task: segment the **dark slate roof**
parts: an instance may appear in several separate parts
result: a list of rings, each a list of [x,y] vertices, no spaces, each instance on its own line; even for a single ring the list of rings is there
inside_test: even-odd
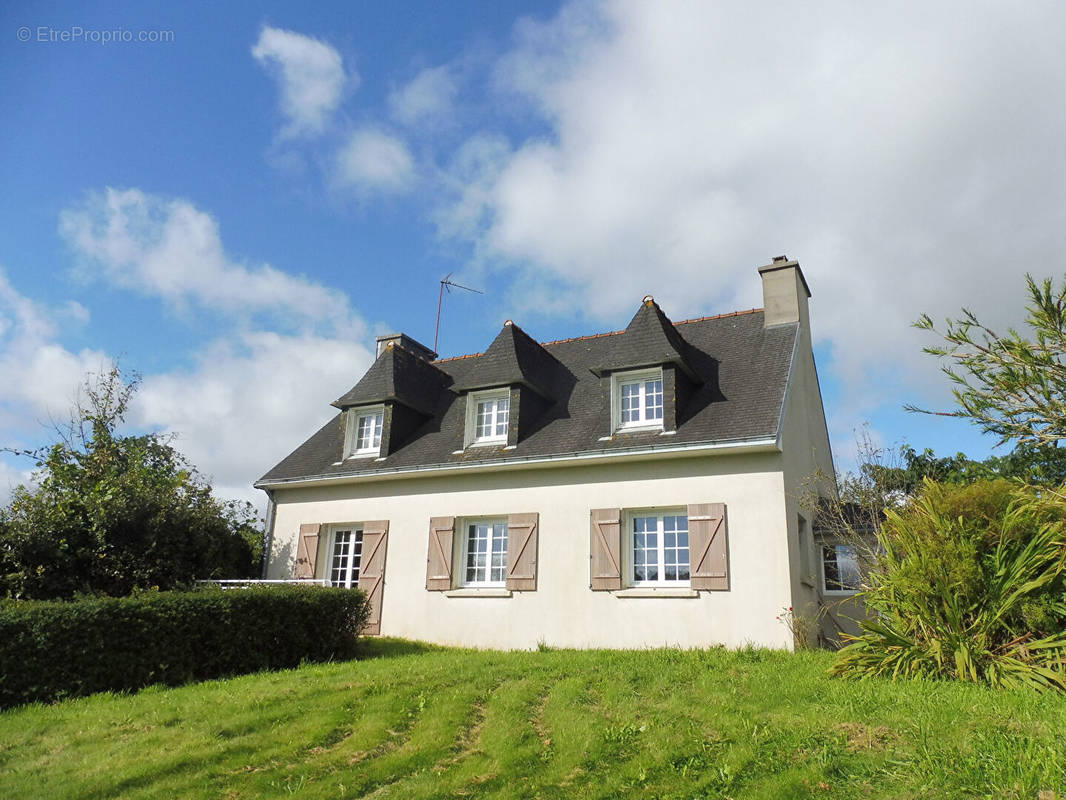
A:
[[[476,371],[468,372],[464,379],[456,382],[452,389],[460,392],[479,389],[522,384],[528,386],[547,399],[555,399],[557,382],[566,369],[554,356],[514,323],[508,321],[487,350],[478,357],[478,367]]]
[[[727,442],[776,437],[798,325],[763,326],[763,311],[757,310],[675,323],[680,334],[671,345],[675,351],[681,351],[698,382],[685,407],[675,436],[662,437],[656,432],[621,433],[601,442],[609,409],[602,395],[600,380],[592,370],[631,359],[615,350],[629,346],[625,331],[546,343],[542,347],[562,366],[556,403],[548,406],[529,434],[510,451],[500,446],[463,448],[466,403],[453,388],[482,383],[481,371],[493,368],[487,353],[435,361],[431,369],[445,374],[453,386],[438,392],[430,418],[391,454],[382,459],[360,458],[341,461],[344,436],[339,414],[261,478],[262,483],[300,479],[393,471],[423,466],[505,461],[569,454],[608,453],[637,447],[672,446],[688,443]],[[362,389],[379,363],[340,401],[373,396],[376,403],[383,392]]]
[[[604,355],[604,363],[592,366],[596,374],[630,368],[667,364],[675,364],[691,377],[698,377],[688,361],[689,347],[674,325],[666,316],[652,298],[647,297],[627,327]]]
[[[397,345],[389,344],[360,381],[350,390],[331,404],[342,409],[353,406],[370,405],[388,401],[395,401],[428,415],[434,412],[438,395],[443,388],[451,382],[451,377],[433,364]]]

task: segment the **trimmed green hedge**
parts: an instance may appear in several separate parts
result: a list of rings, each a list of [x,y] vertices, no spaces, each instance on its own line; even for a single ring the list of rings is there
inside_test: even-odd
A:
[[[90,694],[94,692],[133,690],[155,683],[177,684],[263,670],[294,667],[302,662],[349,658],[354,656],[357,634],[367,618],[366,596],[362,591],[311,586],[282,585],[222,590],[212,588],[189,592],[144,593],[122,598],[94,597],[74,601],[16,602],[0,604],[0,707]]]

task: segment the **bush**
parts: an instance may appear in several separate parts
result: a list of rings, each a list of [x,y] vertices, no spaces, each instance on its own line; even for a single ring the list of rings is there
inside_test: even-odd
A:
[[[921,496],[900,512],[888,512],[878,540],[882,549],[862,595],[874,617],[861,623],[865,632],[841,651],[832,671],[841,676],[942,677],[1007,686],[1066,689],[1066,502],[1058,495],[1022,487],[1005,480],[977,482],[967,486],[940,485],[926,480]]]
[[[70,601],[10,601],[0,605],[0,708],[33,701],[49,701],[101,691],[134,690],[157,682],[171,685],[262,670],[295,667],[305,660],[318,661],[353,657],[357,635],[369,612],[362,591],[309,586],[257,586],[223,591],[215,587],[191,592],[146,592],[123,598],[96,597]]]

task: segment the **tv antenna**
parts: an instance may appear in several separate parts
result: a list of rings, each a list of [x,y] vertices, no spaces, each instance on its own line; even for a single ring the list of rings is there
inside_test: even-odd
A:
[[[446,289],[450,295],[452,287],[484,295],[483,291],[455,283],[451,279],[451,272],[445,278],[440,280],[440,285],[434,342],[434,351],[437,351],[439,337],[439,333],[443,296]]]

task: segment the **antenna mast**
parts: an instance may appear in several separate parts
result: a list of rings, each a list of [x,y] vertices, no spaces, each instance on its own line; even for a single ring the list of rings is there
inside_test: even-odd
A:
[[[485,294],[480,290],[458,284],[450,280],[452,273],[449,273],[445,278],[440,280],[440,287],[433,349],[437,353],[443,296],[446,288],[449,294],[451,293],[451,287],[453,287],[480,294]]]

